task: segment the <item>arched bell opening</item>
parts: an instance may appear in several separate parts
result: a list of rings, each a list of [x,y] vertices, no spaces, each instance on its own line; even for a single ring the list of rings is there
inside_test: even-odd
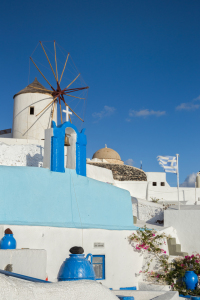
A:
[[[67,127],[65,130],[65,137],[64,146],[65,152],[64,150],[65,160],[65,168],[74,169],[76,169],[76,150],[77,134],[73,128]]]

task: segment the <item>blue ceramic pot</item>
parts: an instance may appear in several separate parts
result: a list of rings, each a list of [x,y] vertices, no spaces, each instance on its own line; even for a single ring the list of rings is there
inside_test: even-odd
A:
[[[194,290],[196,289],[198,282],[198,276],[193,272],[195,271],[187,271],[186,270],[185,275],[183,278],[184,283],[185,281],[186,287],[187,289]]]
[[[1,239],[0,244],[0,249],[16,249],[16,241],[14,237],[13,238],[13,234],[5,234],[5,236]]]
[[[198,296],[191,296],[191,300],[200,300],[200,297]]]
[[[62,265],[59,272],[58,277],[58,281],[64,281],[81,280],[85,279],[86,280],[95,280],[95,274],[92,262],[92,258],[93,258],[92,254],[88,254],[85,259],[84,255],[85,256],[84,254],[70,254],[70,258],[66,259]],[[90,262],[88,259],[90,256]]]

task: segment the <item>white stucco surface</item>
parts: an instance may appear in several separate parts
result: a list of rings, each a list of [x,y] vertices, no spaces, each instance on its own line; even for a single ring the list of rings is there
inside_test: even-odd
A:
[[[100,181],[114,184],[115,180],[114,182],[112,171],[105,168],[98,167],[90,164],[88,164],[86,165],[87,171],[87,177]]]
[[[9,250],[0,250],[0,270],[4,270],[7,265],[10,264],[12,265],[12,272],[32,277],[38,278],[44,280],[46,279],[46,270],[47,254],[45,250],[20,249],[11,250],[7,249]]]
[[[45,130],[45,135],[44,150],[43,167],[45,168],[49,168],[50,170],[51,166],[51,138],[53,135],[53,128],[50,128]]]
[[[16,144],[18,145],[12,144],[12,145],[4,143],[0,141],[0,165],[15,166],[28,166],[41,167],[43,163],[44,148],[40,145],[32,144]],[[7,143],[7,138],[6,141]]]
[[[200,225],[200,212],[199,208],[197,211],[196,206],[193,206],[193,210],[191,209],[177,210],[173,209],[169,209],[164,212],[164,225],[167,226],[172,226],[176,229],[179,239],[181,246],[181,251],[188,252],[189,256],[190,255],[194,252],[200,253],[200,235],[199,231]]]
[[[30,282],[11,277],[3,276],[5,275],[0,274],[0,290],[1,300],[64,300],[116,300],[118,299],[113,292],[97,282],[93,281],[87,281],[83,280],[77,281],[69,281],[53,283],[38,283]]]
[[[44,139],[44,130],[50,127],[51,117],[51,113],[53,109],[53,103],[51,104],[49,109],[45,109],[41,114],[37,116],[54,98],[50,95],[38,93],[26,93],[15,96],[14,100],[13,119],[13,126],[12,128],[13,138],[22,139],[40,139],[38,140]],[[57,106],[55,104],[53,119],[57,124]],[[34,106],[34,114],[30,116],[30,106]],[[38,118],[38,120],[35,124],[35,122]]]
[[[153,223],[157,221],[158,220],[163,220],[164,217],[163,212],[163,205],[161,204],[148,201],[137,198],[132,197],[132,206],[133,216],[137,216],[137,219],[140,220],[146,221],[150,221]]]
[[[68,134],[69,142],[70,146],[67,146],[67,154],[66,163],[66,167],[70,169],[76,169],[76,144],[77,136],[76,132],[71,128],[69,127],[65,129],[65,134]]]
[[[109,288],[119,289],[121,287],[126,287],[137,286],[138,280],[137,274],[141,270],[143,258],[139,253],[135,252],[129,243],[127,237],[133,232],[128,230],[123,230],[119,231],[115,230],[91,229],[58,228],[54,227],[36,226],[26,226],[0,225],[5,229],[9,227],[13,232],[17,243],[17,248],[44,249],[47,251],[47,276],[50,281],[57,281],[57,276],[60,268],[64,260],[69,257],[69,249],[74,246],[83,246],[85,254],[90,253],[98,255],[105,255],[105,280],[100,281]],[[98,248],[94,247],[94,243],[103,243],[105,247]]]

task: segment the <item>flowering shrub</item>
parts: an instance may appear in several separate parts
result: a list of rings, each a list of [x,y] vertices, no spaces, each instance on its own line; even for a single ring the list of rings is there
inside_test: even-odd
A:
[[[165,244],[164,238],[167,236],[163,233],[164,234],[158,234],[157,231],[149,229],[145,226],[136,231],[136,234],[134,233],[128,237],[128,239],[131,244],[135,249],[136,250],[148,250],[148,252],[159,253],[165,253],[167,252],[160,248],[160,247],[164,242]],[[137,244],[136,245],[133,243],[137,242]]]
[[[138,230],[134,233],[128,237],[130,243],[136,251],[143,252],[147,251],[147,253],[152,254],[152,257],[156,258],[159,266],[159,271],[149,271],[150,266],[150,262],[146,264],[145,269],[140,271],[139,273],[144,273],[149,281],[155,281],[161,283],[170,285],[172,290],[179,291],[180,294],[187,295],[196,295],[200,296],[200,288],[198,287],[195,291],[187,290],[185,284],[182,279],[184,276],[186,271],[193,271],[197,274],[200,280],[200,254],[194,254],[190,256],[180,257],[175,258],[173,261],[169,262],[169,256],[166,255],[166,251],[160,247],[166,243],[164,238],[170,238],[163,234],[158,234],[155,230],[147,229],[145,225],[145,227]],[[154,260],[152,258],[150,261]]]
[[[153,254],[159,261],[162,261],[165,256],[166,252],[165,250],[160,247],[164,244],[166,244],[165,239],[167,237],[164,233],[162,234],[158,234],[158,232],[154,230],[149,229],[145,226],[141,228],[134,233],[128,237],[129,242],[136,251],[148,251],[149,254]],[[139,272],[141,273],[149,273],[150,262],[146,264],[146,269],[142,271]],[[152,258],[150,261],[154,260]]]

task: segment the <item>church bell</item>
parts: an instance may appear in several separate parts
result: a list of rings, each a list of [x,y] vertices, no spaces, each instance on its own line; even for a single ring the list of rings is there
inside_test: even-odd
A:
[[[69,139],[69,138],[67,134],[65,134],[65,137],[64,146],[70,146]]]

